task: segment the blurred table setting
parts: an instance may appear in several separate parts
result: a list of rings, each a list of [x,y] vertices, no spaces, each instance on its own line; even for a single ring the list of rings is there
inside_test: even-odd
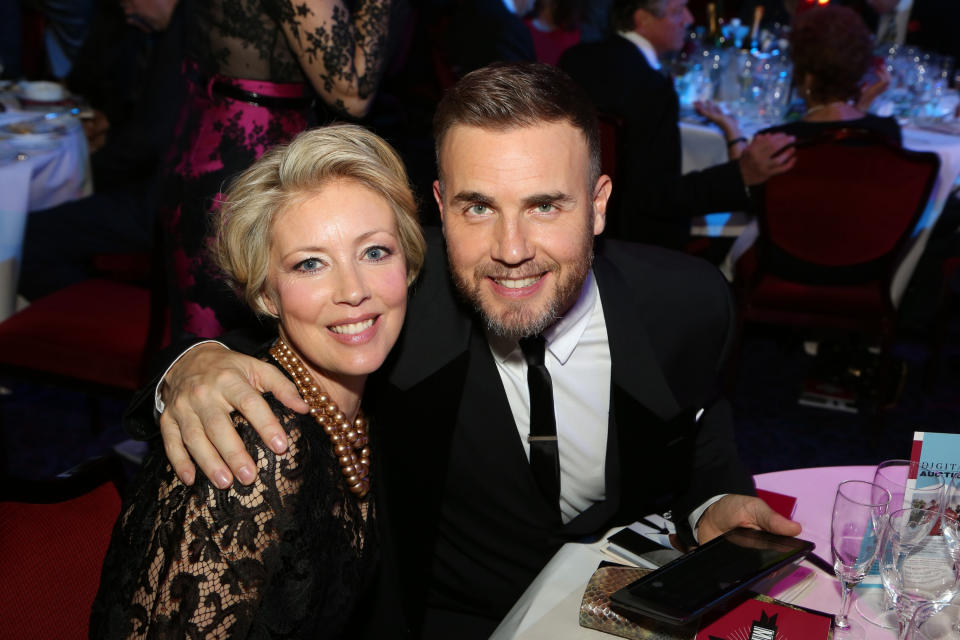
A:
[[[0,319],[7,317],[14,309],[18,268],[27,214],[92,194],[93,189],[87,142],[79,116],[83,115],[84,104],[72,97],[58,84],[47,82],[0,83],[0,236]]]
[[[840,483],[852,479],[873,480],[875,466],[850,466],[799,469],[755,475],[756,488],[796,497],[796,506],[792,517],[804,527],[800,537],[816,544],[815,554],[823,561],[818,568],[806,559],[795,572],[772,587],[769,594],[782,601],[832,614],[839,610],[840,588],[836,576],[819,567],[833,565],[831,554],[831,511],[836,490]],[[607,540],[619,527],[597,542],[588,544],[568,543],[562,547],[523,594],[491,637],[496,640],[513,638],[527,640],[609,638],[614,636],[579,626],[580,604],[588,581],[601,562],[615,560],[606,550]],[[896,638],[895,631],[864,623],[867,640],[883,640]],[[636,522],[631,528],[650,531],[647,526]]]
[[[682,167],[684,174],[728,161],[727,144],[720,129],[695,113],[693,106],[694,101],[711,100],[738,119],[743,135],[749,138],[762,129],[799,118],[804,110],[802,101],[794,98],[791,91],[792,65],[785,51],[785,42],[769,44],[766,50],[704,49],[681,57],[673,67],[681,112]],[[870,112],[880,116],[894,116],[902,127],[903,147],[910,150],[935,152],[940,157],[940,172],[928,204],[901,259],[891,287],[891,295],[895,305],[899,302],[926,244],[928,237],[960,175],[960,120],[956,117],[960,96],[953,87],[954,61],[949,57],[928,53],[912,47],[889,45],[877,50],[875,62],[889,74],[890,84],[872,103]],[[692,236],[737,237],[721,269],[732,280],[735,261],[757,240],[758,228],[752,216],[743,212],[722,212],[694,218],[691,225]]]

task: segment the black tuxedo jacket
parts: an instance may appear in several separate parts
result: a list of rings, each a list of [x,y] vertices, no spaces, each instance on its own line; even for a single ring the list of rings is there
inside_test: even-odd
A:
[[[459,301],[448,277],[440,234],[429,234],[428,262],[409,305],[408,322],[392,359],[368,389],[365,400],[382,422],[381,479],[407,607],[415,622],[425,597],[429,605],[499,620],[563,542],[600,534],[612,525],[629,523],[648,513],[672,510],[682,535],[692,543],[686,520],[688,513],[718,492],[752,493],[752,481],[738,462],[728,404],[717,396],[714,382],[733,335],[733,308],[723,276],[705,262],[655,248],[610,241],[597,241],[594,269],[606,320],[612,364],[605,498],[565,526],[542,497],[533,479],[493,357],[477,317]]]
[[[682,175],[678,98],[670,79],[651,67],[636,45],[618,34],[601,42],[579,44],[566,50],[558,65],[588,92],[599,112],[617,117],[623,125],[618,142],[617,166],[608,213],[608,231],[615,237],[679,248],[688,236],[690,217],[715,211],[746,210],[750,204],[737,162],[730,162]]]
[[[377,614],[380,634],[408,625],[416,630],[427,605],[499,621],[563,542],[599,535],[614,524],[627,524],[648,513],[671,510],[681,536],[692,543],[686,515],[710,497],[720,493],[753,493],[752,480],[738,461],[728,404],[716,394],[714,382],[734,334],[733,308],[725,279],[707,262],[654,247],[597,240],[594,268],[607,327],[612,364],[606,469],[606,498],[564,526],[543,499],[532,476],[493,357],[477,317],[460,302],[450,283],[442,238],[437,230],[428,229],[427,262],[411,296],[405,328],[388,362],[368,382],[363,405],[380,429],[372,437],[380,476],[374,479],[382,535],[384,563]],[[148,407],[140,406],[141,431],[153,421]],[[152,406],[153,387],[141,392],[143,405]]]

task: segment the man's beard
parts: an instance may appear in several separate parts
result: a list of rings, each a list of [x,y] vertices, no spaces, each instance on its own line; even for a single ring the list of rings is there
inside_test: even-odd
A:
[[[544,263],[540,262],[512,270],[489,264],[480,266],[475,269],[471,279],[464,278],[456,269],[451,260],[449,266],[452,278],[458,293],[470,303],[483,321],[487,329],[495,335],[512,339],[517,339],[540,334],[555,323],[575,302],[580,294],[593,259],[592,246],[585,250],[583,259],[571,265],[562,276],[558,263],[552,261]],[[518,277],[551,272],[559,278],[554,294],[539,312],[531,311],[527,302],[512,302],[498,299],[500,308],[498,317],[493,315],[493,310],[484,309],[481,287],[486,278]]]

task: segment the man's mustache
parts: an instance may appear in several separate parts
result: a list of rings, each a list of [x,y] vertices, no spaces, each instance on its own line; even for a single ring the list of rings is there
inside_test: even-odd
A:
[[[520,279],[540,276],[548,272],[556,271],[559,266],[555,263],[530,263],[513,268],[504,267],[496,265],[482,265],[476,268],[474,273],[476,279],[488,278],[497,279]]]

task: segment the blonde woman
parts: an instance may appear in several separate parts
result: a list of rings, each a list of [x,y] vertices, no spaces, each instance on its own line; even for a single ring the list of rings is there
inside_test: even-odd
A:
[[[407,288],[423,264],[424,244],[402,161],[382,139],[355,125],[338,125],[302,133],[288,145],[270,151],[236,179],[219,214],[215,261],[254,312],[277,321],[277,337],[264,347],[260,356],[283,370],[295,383],[312,411],[298,415],[267,394],[269,404],[287,433],[289,448],[281,456],[272,452],[238,413],[233,421],[257,467],[253,485],[236,483],[221,491],[201,475],[191,487],[180,482],[159,447],[151,453],[114,530],[91,620],[91,637],[337,637],[344,633],[363,598],[378,558],[373,495],[377,488],[376,438],[361,409],[365,380],[382,363],[398,337],[405,313]]]

